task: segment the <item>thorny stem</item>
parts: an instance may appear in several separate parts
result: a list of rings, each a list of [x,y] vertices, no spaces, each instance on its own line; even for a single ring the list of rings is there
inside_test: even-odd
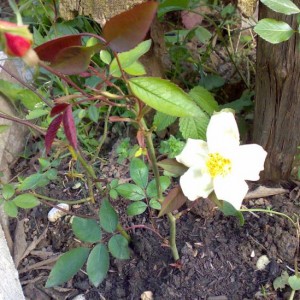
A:
[[[155,154],[155,150],[153,144],[152,138],[152,134],[151,132],[147,132],[145,135],[147,148],[148,148],[148,152],[150,160],[151,160],[153,172],[154,173],[155,179],[158,195],[158,199],[161,204],[163,200],[163,197],[160,183],[159,178],[160,177]]]
[[[168,213],[167,215],[170,225],[170,245],[172,252],[174,260],[177,261],[179,260],[179,256],[176,244],[176,219],[173,215],[172,213]]]
[[[163,197],[160,183],[159,178],[159,172],[156,159],[154,146],[153,145],[152,136],[151,132],[147,132],[145,135],[147,148],[148,148],[149,157],[151,161],[153,172],[155,177],[156,185],[158,193],[158,198],[160,202],[161,204],[163,200]],[[176,244],[176,219],[170,211],[167,215],[170,225],[170,237],[169,241],[170,243],[170,247],[172,251],[173,257],[175,261],[179,260],[179,256]]]
[[[92,181],[90,177],[87,177],[87,181],[88,191],[91,199],[91,203],[93,203],[94,205],[95,201],[93,190],[93,185]]]

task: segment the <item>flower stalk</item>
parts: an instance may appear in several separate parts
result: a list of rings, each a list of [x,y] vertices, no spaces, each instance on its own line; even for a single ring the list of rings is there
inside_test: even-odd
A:
[[[153,144],[152,135],[151,131],[148,131],[145,135],[146,143],[148,151],[150,161],[151,161],[153,171],[155,178],[156,185],[158,193],[158,199],[161,204],[163,201],[163,197],[160,183],[159,178],[159,172],[156,158],[155,154],[155,150]],[[170,236],[169,240],[170,246],[174,260],[177,261],[179,260],[179,254],[177,249],[176,240],[176,219],[170,211],[167,215],[170,226]]]

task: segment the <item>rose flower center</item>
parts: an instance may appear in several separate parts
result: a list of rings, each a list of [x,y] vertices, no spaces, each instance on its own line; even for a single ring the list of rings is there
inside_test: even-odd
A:
[[[206,166],[209,173],[213,178],[219,175],[224,176],[230,173],[232,165],[230,159],[225,158],[218,153],[211,153],[208,158],[206,162]]]

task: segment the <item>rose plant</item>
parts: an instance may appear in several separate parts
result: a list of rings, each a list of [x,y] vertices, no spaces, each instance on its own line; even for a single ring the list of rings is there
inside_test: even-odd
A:
[[[37,180],[43,174],[44,182],[39,182],[40,186],[48,183],[50,166],[42,161],[40,174],[13,186],[5,186],[2,190],[5,205],[8,213],[13,210],[12,217],[17,215],[17,207],[30,208],[42,203],[56,202],[94,204],[99,208],[94,215],[87,218],[75,216],[72,222],[72,228],[75,236],[85,244],[63,254],[52,269],[46,286],[50,287],[64,283],[77,273],[87,262],[87,274],[92,283],[97,287],[105,278],[109,269],[110,255],[118,259],[128,259],[130,255],[129,244],[131,240],[128,231],[134,228],[142,228],[151,230],[163,238],[154,226],[137,225],[130,228],[124,228],[111,200],[122,197],[129,201],[126,213],[132,217],[148,211],[150,217],[167,215],[170,225],[170,236],[168,241],[163,237],[164,241],[171,248],[174,260],[180,267],[180,259],[176,244],[176,226],[177,212],[187,201],[210,197],[225,214],[241,217],[239,210],[248,189],[246,180],[258,181],[267,153],[258,145],[240,145],[239,131],[233,112],[220,109],[212,94],[202,87],[196,87],[187,93],[173,83],[164,79],[145,76],[146,70],[138,59],[151,48],[151,40],[143,41],[155,16],[158,4],[150,0],[110,19],[104,27],[102,36],[88,32],[56,38],[32,49],[32,37],[26,26],[19,26],[2,21],[0,23],[1,46],[8,55],[20,57],[27,61],[26,55],[30,52],[38,54],[37,62],[39,66],[63,81],[68,88],[68,94],[50,100],[49,111],[50,125],[44,130],[27,121],[14,118],[13,120],[31,127],[36,130],[45,137],[46,154],[50,155],[54,142],[70,153],[73,161],[79,161],[88,187],[89,197],[71,202],[50,198],[35,192]],[[102,185],[98,171],[93,165],[107,136],[109,122],[127,122],[133,124],[137,130],[136,137],[139,148],[129,165],[132,182],[120,184],[117,179]],[[78,121],[74,115],[74,109],[89,110],[95,121],[98,117],[96,109],[100,107],[105,107],[104,129],[93,158],[83,151],[80,140],[77,135]],[[170,124],[179,118],[180,130],[187,142],[182,152],[173,159],[158,160],[153,141],[154,131],[164,123]],[[95,87],[74,80],[74,75],[81,79],[92,78],[103,82]],[[150,125],[145,117],[152,109],[157,110],[153,121]],[[62,126],[68,143],[61,143],[57,137]],[[178,184],[169,189],[171,176],[181,176]],[[113,108],[121,108],[127,112],[126,116],[113,114]],[[101,64],[95,63],[95,56],[101,59]],[[150,180],[150,170],[155,179]],[[161,168],[166,172],[164,177],[161,173]],[[0,113],[0,117],[11,118]],[[89,38],[86,43],[81,37]],[[232,204],[230,208],[226,207],[226,203]],[[49,101],[42,100],[48,105]],[[18,196],[24,192],[23,197]]]

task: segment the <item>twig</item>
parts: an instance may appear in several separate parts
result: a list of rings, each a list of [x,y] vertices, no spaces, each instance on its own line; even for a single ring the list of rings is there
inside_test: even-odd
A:
[[[21,118],[11,116],[2,112],[0,112],[0,118],[6,119],[12,121],[29,127],[37,131],[44,136],[45,136],[46,132],[38,126],[26,120],[20,119]]]
[[[33,270],[41,267],[47,265],[51,264],[57,261],[61,255],[61,254],[58,255],[45,260],[43,260],[37,263],[27,266],[24,268],[18,271],[19,274],[25,273],[31,270]]]

